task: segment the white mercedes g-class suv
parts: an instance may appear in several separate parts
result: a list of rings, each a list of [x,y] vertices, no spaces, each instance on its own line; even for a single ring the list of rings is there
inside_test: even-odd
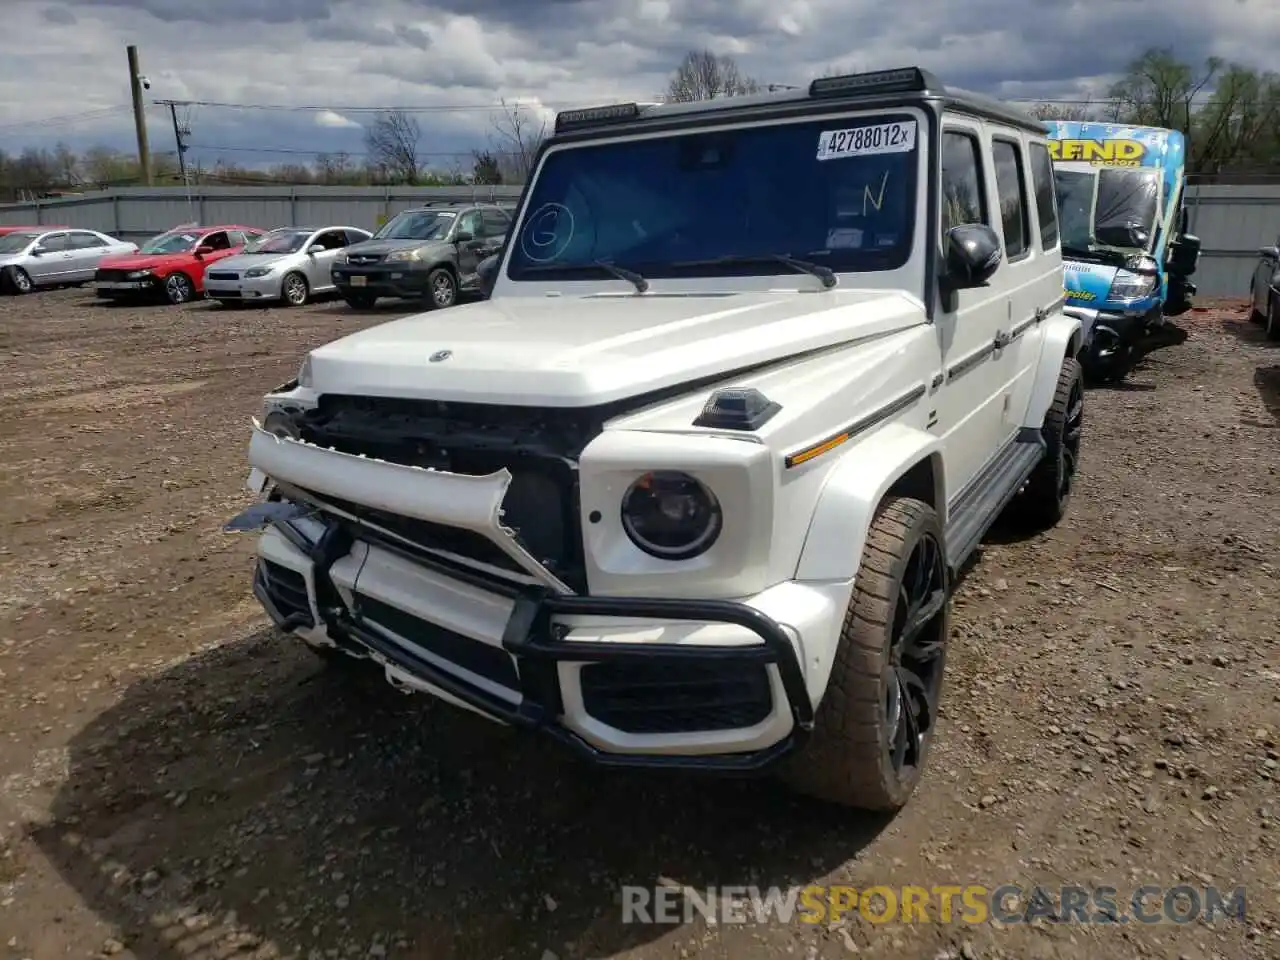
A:
[[[249,442],[250,487],[263,500],[229,526],[261,530],[254,593],[277,624],[321,653],[371,658],[397,688],[432,694],[502,723],[537,728],[602,765],[779,772],[800,790],[858,808],[892,810],[904,805],[918,780],[937,721],[953,580],[996,517],[1008,508],[1041,525],[1055,524],[1068,504],[1081,439],[1080,323],[1062,312],[1063,276],[1052,173],[1044,125],[1002,103],[949,88],[915,67],[816,80],[805,90],[694,103],[624,104],[561,113],[523,194],[489,300],[381,324],[312,350],[295,380],[270,393]]]

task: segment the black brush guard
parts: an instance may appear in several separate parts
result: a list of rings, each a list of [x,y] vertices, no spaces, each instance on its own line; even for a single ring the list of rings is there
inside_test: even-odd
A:
[[[769,768],[802,745],[813,728],[814,713],[795,648],[780,625],[761,611],[733,601],[570,596],[504,582],[388,542],[361,528],[359,538],[411,559],[413,563],[481,589],[511,597],[516,602],[502,637],[503,648],[518,660],[521,701],[518,706],[435,665],[383,635],[345,607],[328,575],[332,564],[351,550],[355,532],[335,519],[316,542],[286,520],[272,525],[311,559],[318,607],[331,640],[360,657],[371,651],[418,678],[513,726],[543,732],[597,765],[610,767],[741,773],[759,772]],[[652,664],[702,662],[774,664],[778,670],[794,722],[791,733],[780,742],[755,752],[696,755],[618,754],[600,750],[557,722],[563,708],[556,664],[562,661],[589,663],[630,661]],[[550,620],[554,615],[582,615],[724,623],[746,628],[761,638],[761,645],[724,647],[669,644],[621,644],[567,641]],[[310,616],[292,612],[274,596],[260,560],[253,591],[275,623],[286,631],[312,625]]]

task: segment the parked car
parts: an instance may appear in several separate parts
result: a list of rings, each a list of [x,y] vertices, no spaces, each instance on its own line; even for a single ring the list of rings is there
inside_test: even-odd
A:
[[[239,253],[247,241],[259,238],[267,232],[263,229],[238,225],[199,226],[185,225],[161,234],[144,243],[135,254],[103,259],[94,276],[97,297],[105,299],[125,299],[162,297],[175,305],[202,296],[204,272],[209,264]]]
[[[118,240],[100,232],[84,229],[65,229],[36,228],[26,231],[12,231],[0,237],[0,282],[6,293],[27,294],[40,287],[82,283],[92,280],[101,261],[106,257],[130,255],[138,249],[134,243]]]
[[[500,249],[511,222],[511,208],[496,204],[442,204],[402,211],[377,230],[370,240],[350,246],[336,261],[332,271],[334,285],[351,307],[370,308],[380,296],[423,300],[428,310],[454,306],[461,291],[478,292],[480,284],[477,268],[483,259]]]
[[[340,252],[352,244],[368,240],[372,235],[369,231],[349,226],[287,227],[274,230],[246,245],[240,253],[207,267],[204,274],[205,296],[225,304],[280,301],[293,306],[305,304],[312,296],[333,291],[332,267]]]
[[[899,810],[920,781],[937,728],[949,649],[950,593],[989,528],[1002,514],[1029,531],[1053,528],[1068,512],[1085,429],[1080,320],[1063,312],[1063,255],[1045,125],[1028,113],[910,68],[813,80],[808,89],[691,104],[625,104],[564,112],[530,185],[489,300],[383,323],[311,350],[293,380],[268,394],[248,440],[249,488],[263,498],[229,527],[261,526],[252,590],[275,623],[336,665],[370,659],[397,690],[426,692],[507,725],[535,731],[606,767],[778,773],[797,789],[857,808]]]
[[[1274,245],[1260,248],[1258,262],[1255,267],[1250,286],[1250,319],[1256,323],[1265,324],[1266,337],[1270,340],[1280,340],[1280,235]]]

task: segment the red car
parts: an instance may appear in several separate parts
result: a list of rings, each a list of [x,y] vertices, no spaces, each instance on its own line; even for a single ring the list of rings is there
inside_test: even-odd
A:
[[[197,226],[187,225],[172,229],[142,244],[136,254],[103,258],[95,274],[96,295],[104,299],[117,299],[162,296],[174,305],[203,297],[203,275],[208,264],[240,252],[247,241],[259,238],[266,230],[238,225]]]

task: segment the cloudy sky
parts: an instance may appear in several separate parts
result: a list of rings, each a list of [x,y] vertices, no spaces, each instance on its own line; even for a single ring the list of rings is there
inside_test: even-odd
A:
[[[1280,44],[1280,4],[1274,0],[919,0],[893,4],[855,0],[144,0],[3,0],[4,29],[0,39],[0,148],[8,152],[62,141],[78,149],[98,143],[133,149],[125,45],[137,43],[152,97],[260,107],[198,106],[190,111],[192,155],[207,166],[220,157],[250,165],[307,160],[317,151],[363,152],[362,129],[372,107],[422,107],[423,152],[440,165],[491,140],[499,99],[557,108],[658,95],[686,49],[703,46],[732,56],[761,83],[801,83],[832,66],[869,70],[918,62],[951,83],[1011,98],[1073,98],[1105,87],[1111,74],[1148,45],[1171,45],[1187,61],[1216,55],[1252,66],[1271,67]],[[153,151],[173,149],[168,112],[151,106],[148,115]]]

